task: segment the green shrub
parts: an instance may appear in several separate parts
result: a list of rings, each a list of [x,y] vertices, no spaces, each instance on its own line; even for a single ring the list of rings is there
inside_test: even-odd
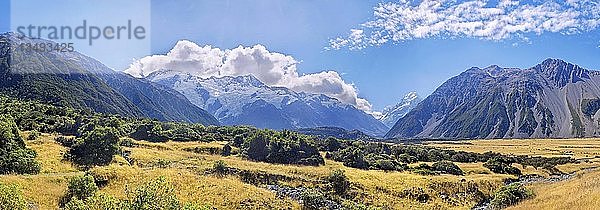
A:
[[[40,134],[40,132],[36,130],[34,130],[30,132],[27,138],[27,140],[37,140],[35,139],[39,138]]]
[[[128,204],[130,209],[143,210],[179,210],[182,206],[180,202],[176,196],[174,187],[164,177],[160,177],[136,189],[132,192],[128,192]]]
[[[417,166],[413,168],[412,167],[412,172],[417,174],[425,176],[430,175],[438,175],[440,174],[436,171],[434,171],[432,167],[425,163],[422,163]]]
[[[494,194],[493,198],[490,202],[491,207],[499,209],[514,205],[526,199],[533,197],[533,192],[525,188],[522,184],[518,183],[513,183],[502,187],[499,191]]]
[[[228,171],[228,168],[226,164],[223,160],[217,160],[213,165],[212,169],[214,173],[216,173],[218,175],[226,175]]]
[[[79,201],[84,202],[88,198],[94,196],[98,190],[98,188],[94,180],[93,176],[89,175],[79,176],[72,177],[69,181],[66,193],[61,200],[61,206],[65,206],[73,201],[72,206],[73,209],[80,205]],[[78,200],[77,202],[72,200]]]
[[[193,203],[183,203],[176,197],[174,188],[170,183],[166,181],[164,177],[160,177],[151,181],[131,191],[128,188],[126,189],[127,199],[121,200],[106,194],[100,193],[81,199],[74,196],[64,207],[65,210],[138,210],[207,210],[211,208],[204,206],[200,206]]]
[[[88,166],[95,165],[108,165],[112,160],[114,155],[118,154],[120,152],[119,139],[119,135],[116,129],[108,127],[98,127],[89,132],[86,132],[82,138],[77,140],[77,141],[71,148],[69,152],[70,157],[75,163]]]
[[[439,175],[439,173],[435,171],[433,171],[429,169],[413,169],[412,173],[418,174],[423,176],[434,175]]]
[[[492,172],[497,173],[504,174],[521,175],[521,171],[518,168],[514,167],[508,162],[499,158],[490,158],[488,161],[483,164],[483,166],[491,170]]]
[[[231,154],[232,147],[231,147],[229,143],[227,145],[226,143],[223,147],[221,154],[223,156],[230,156]]]
[[[11,117],[0,115],[0,173],[3,174],[15,173],[22,174],[35,174],[39,173],[40,169],[39,163],[34,159],[37,155],[35,151],[27,148],[23,140],[15,123]]]
[[[431,166],[433,170],[438,171],[442,172],[441,173],[457,175],[463,175],[463,171],[455,164],[451,162],[447,161],[440,161],[435,163]]]
[[[64,209],[67,210],[88,210],[90,207],[83,201],[76,198],[72,198],[68,203],[64,204]]]
[[[84,200],[76,199],[78,198],[73,198],[70,202],[65,205],[64,210],[118,210],[131,209],[126,203],[109,195],[102,193],[100,193],[88,198]]]
[[[350,188],[350,182],[344,173],[345,172],[340,169],[338,169],[334,171],[327,177],[327,180],[331,188],[335,194],[340,195],[346,195],[346,194]]]
[[[326,206],[326,200],[325,195],[320,192],[320,191],[312,189],[308,189],[301,193],[302,209],[307,210],[318,210]]]
[[[25,199],[22,191],[15,185],[8,185],[0,183],[0,209],[23,210],[27,209],[28,205],[26,200]]]

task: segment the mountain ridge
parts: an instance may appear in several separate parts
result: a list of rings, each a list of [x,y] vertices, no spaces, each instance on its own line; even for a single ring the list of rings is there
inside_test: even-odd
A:
[[[14,33],[2,33],[0,37],[1,42],[0,53],[2,81],[0,85],[0,92],[14,97],[38,100],[79,109],[90,109],[97,112],[117,114],[129,117],[145,117],[154,118],[165,121],[177,121],[196,122],[208,125],[218,125],[217,121],[210,114],[194,105],[177,92],[153,83],[131,77],[123,73],[114,71],[100,62],[88,56],[75,52],[40,51],[32,49],[22,48],[20,44],[27,43],[31,44],[40,43],[53,43],[52,41],[22,37]]]
[[[385,136],[387,138],[456,138],[461,139],[488,138],[554,138],[587,137],[598,136],[599,125],[592,123],[600,120],[600,115],[596,115],[598,110],[597,104],[600,97],[600,74],[596,71],[591,71],[559,59],[547,59],[533,67],[525,69],[511,68],[502,68],[495,65],[484,68],[473,67],[446,81],[403,118],[399,120]]]
[[[381,136],[389,129],[370,115],[349,104],[345,104],[334,98],[329,97],[323,94],[312,94],[301,92],[296,92],[284,87],[268,86],[263,83],[252,75],[213,77],[203,78],[191,74],[167,70],[160,70],[152,73],[146,78],[150,80],[174,89],[186,96],[191,102],[213,114],[224,125],[252,125],[260,128],[287,129],[307,128],[328,126],[333,127],[339,127],[350,130],[358,129],[370,135]]]

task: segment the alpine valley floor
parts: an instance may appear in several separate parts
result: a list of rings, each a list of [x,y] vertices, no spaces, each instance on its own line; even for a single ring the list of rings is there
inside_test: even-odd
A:
[[[87,174],[104,178],[106,182],[98,191],[120,199],[128,196],[127,191],[159,177],[164,177],[171,183],[178,198],[186,202],[194,202],[208,209],[302,209],[302,204],[282,188],[290,191],[319,184],[333,170],[342,168],[351,183],[352,201],[379,209],[470,209],[477,205],[469,189],[475,187],[478,191],[489,196],[504,185],[503,180],[516,177],[510,175],[493,173],[479,163],[455,163],[464,171],[464,175],[421,175],[411,172],[387,172],[379,170],[364,170],[347,167],[340,163],[326,158],[324,166],[304,166],[262,163],[246,160],[236,155],[224,157],[218,154],[226,142],[178,142],[152,143],[144,141],[131,140],[125,148],[131,152],[129,159],[117,156],[110,165],[91,168]],[[562,164],[556,167],[564,173],[574,175],[561,180],[531,182],[525,186],[533,190],[535,196],[508,209],[591,209],[600,206],[600,171],[594,168],[600,166],[599,146],[600,139],[533,139],[529,140],[482,140],[451,142],[433,142],[426,145],[455,150],[479,152],[493,151],[505,154],[514,154],[552,156],[568,156],[578,159],[579,163]],[[16,184],[23,193],[31,209],[59,209],[59,199],[66,193],[69,178],[87,173],[63,158],[68,149],[55,141],[57,134],[43,134],[36,140],[26,140],[27,146],[37,152],[41,170],[38,175],[0,175],[0,184]],[[243,176],[233,174],[217,175],[208,173],[220,159],[229,168],[259,174],[255,177],[278,177],[280,186],[254,182]],[[524,169],[515,164],[525,174],[537,174],[543,177],[550,176],[545,170],[528,167]],[[22,132],[23,137],[29,132]],[[420,199],[426,194],[427,199]]]

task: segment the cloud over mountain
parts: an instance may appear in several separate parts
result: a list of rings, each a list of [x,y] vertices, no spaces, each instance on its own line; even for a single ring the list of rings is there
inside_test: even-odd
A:
[[[365,111],[370,111],[372,105],[365,99],[359,98],[357,91],[353,84],[345,82],[337,72],[330,71],[301,75],[297,72],[296,64],[299,62],[291,56],[269,51],[264,46],[260,45],[249,47],[240,46],[236,48],[223,50],[209,46],[201,46],[189,41],[183,40],[178,42],[172,50],[165,55],[154,55],[145,57],[132,63],[125,72],[137,77],[144,77],[155,71],[166,69],[188,73],[205,78],[211,77],[236,76],[252,74],[266,85],[286,87],[295,91],[327,95]]]
[[[523,1],[507,0],[492,1],[488,0],[400,0],[396,2],[379,3],[374,9],[374,19],[364,23],[355,29],[351,29],[347,36],[331,39],[329,49],[335,49],[348,48],[352,50],[358,50],[372,46],[378,46],[390,42],[395,43],[407,40],[435,37],[468,37],[489,40],[521,39],[526,41],[531,34],[539,35],[545,32],[568,34],[576,34],[597,29],[600,25],[600,4],[598,0]]]

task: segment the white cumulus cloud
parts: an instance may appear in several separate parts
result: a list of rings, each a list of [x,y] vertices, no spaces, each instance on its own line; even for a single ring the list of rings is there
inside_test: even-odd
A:
[[[256,45],[252,47],[246,47],[240,46],[236,48],[223,50],[209,46],[201,46],[189,41],[181,40],[165,55],[153,55],[142,58],[131,64],[125,72],[137,77],[145,77],[158,70],[170,70],[188,73],[205,78],[212,77],[252,75],[267,85],[285,87],[298,92],[322,94],[335,98],[344,103],[350,104],[369,113],[372,105],[365,99],[358,97],[358,90],[354,85],[344,81],[336,71],[330,71],[301,75],[297,71],[298,61],[291,56],[269,51],[263,45]]]
[[[379,3],[374,9],[374,19],[364,23],[352,30],[347,36],[339,37],[330,40],[327,49],[335,49],[348,48],[352,50],[359,50],[371,46],[378,46],[389,42],[396,43],[408,40],[436,37],[469,37],[495,41],[515,38],[522,39],[532,34],[540,35],[545,32],[568,34],[575,34],[593,30],[600,26],[600,5],[599,0],[562,0],[532,1],[500,0],[496,1],[482,0],[400,0],[395,2]]]

